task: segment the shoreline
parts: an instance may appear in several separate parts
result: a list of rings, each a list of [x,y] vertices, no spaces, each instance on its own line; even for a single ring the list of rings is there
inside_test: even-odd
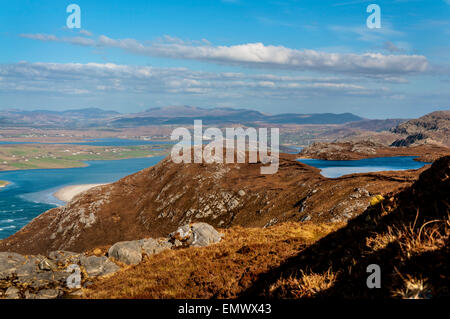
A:
[[[108,183],[101,183],[99,184],[88,184],[72,185],[64,187],[60,189],[54,193],[52,195],[59,200],[67,203],[71,201],[74,197],[95,187],[106,185],[110,184]]]
[[[158,154],[154,155],[150,155],[142,157],[129,157],[125,158],[105,159],[99,159],[79,160],[82,165],[76,166],[59,167],[43,168],[39,167],[35,168],[17,168],[4,170],[0,169],[0,172],[12,172],[21,171],[42,170],[56,170],[65,169],[78,168],[82,168],[90,166],[88,162],[101,161],[120,161],[122,160],[141,159],[157,157],[166,157],[171,154],[169,153],[169,154],[158,155]]]
[[[0,180],[0,189],[4,188],[11,184],[10,182],[2,180]]]

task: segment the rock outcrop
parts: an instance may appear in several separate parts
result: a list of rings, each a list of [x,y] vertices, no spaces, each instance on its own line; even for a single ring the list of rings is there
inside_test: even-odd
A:
[[[299,156],[306,158],[310,158],[328,160],[357,160],[367,158],[399,156],[417,156],[417,161],[432,162],[439,158],[450,154],[450,148],[442,146],[428,145],[424,145],[405,147],[389,147],[382,144],[369,141],[361,141],[353,142],[349,141],[347,142],[342,142],[324,143],[320,142],[311,144],[310,146],[303,149]],[[407,146],[409,145],[398,145],[397,146]]]
[[[406,146],[428,144],[450,147],[450,111],[437,111],[432,113],[431,113],[417,119],[410,120],[400,124],[391,130],[391,132],[402,135],[402,137],[392,143],[392,146]]]
[[[154,239],[152,238],[135,241],[118,242],[111,247],[108,252],[109,257],[126,264],[132,265],[139,264],[142,260],[144,254],[149,255],[159,253],[167,249],[183,247],[205,247],[218,242],[222,239],[222,235],[214,229],[211,225],[204,223],[196,223],[180,227],[174,232],[169,234],[168,238],[164,238]]]
[[[333,160],[349,160],[358,159],[364,157],[371,157],[377,155],[377,150],[384,147],[382,144],[369,141],[362,142],[351,142],[329,143],[318,142],[314,143],[308,147],[304,148],[301,153],[300,153],[302,157],[308,157],[320,159]]]
[[[108,254],[111,257],[124,263],[129,264],[137,264],[141,262],[142,258],[142,243],[135,241],[126,241],[124,242],[120,242],[115,244],[109,249]]]
[[[167,238],[161,238],[157,239],[149,238],[139,240],[115,243],[108,251],[107,256],[98,256],[85,253],[77,253],[65,251],[52,251],[47,256],[37,255],[25,255],[9,252],[0,252],[0,298],[15,299],[52,299],[63,297],[76,296],[80,288],[89,286],[95,278],[112,275],[121,269],[120,264],[134,265],[139,264],[145,255],[157,254],[167,249],[194,247],[205,247],[220,242],[223,236],[211,226],[205,223],[193,223],[179,228]],[[72,281],[71,276],[79,276]]]
[[[61,251],[54,251],[49,256],[35,255],[28,255],[24,256],[19,254],[6,252],[0,253],[0,298],[17,299],[25,298],[28,299],[52,299],[69,295],[75,291],[68,284],[68,280],[74,270],[79,275],[80,283],[84,275],[83,282],[86,283],[91,279],[95,277],[108,275],[117,271],[121,268],[104,256],[100,257]]]
[[[216,243],[220,242],[222,235],[218,232],[212,226],[205,223],[194,223],[194,224],[184,226],[179,228],[174,232],[169,235],[170,241],[177,245],[197,247],[205,247],[210,245]]]

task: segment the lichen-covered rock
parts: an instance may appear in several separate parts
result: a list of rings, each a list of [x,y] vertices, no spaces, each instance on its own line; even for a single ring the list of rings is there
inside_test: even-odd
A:
[[[50,252],[48,258],[58,263],[65,264],[72,263],[76,264],[79,263],[80,259],[80,254],[78,253],[71,252],[67,251],[63,251],[59,250],[60,251],[54,251]]]
[[[208,245],[220,242],[222,235],[218,232],[210,225],[206,223],[194,223],[192,224],[183,226],[179,228],[174,232],[169,235],[170,239],[174,242],[178,240],[186,246],[201,247],[209,246]]]
[[[170,234],[169,235],[170,240],[174,241],[173,242],[177,240],[184,243],[190,244],[190,242],[188,242],[193,240],[192,230],[190,225],[185,225],[180,227],[175,231]]]
[[[194,223],[179,228],[167,238],[160,238],[156,239],[150,238],[116,243],[108,250],[108,257],[82,254],[65,251],[52,251],[48,256],[36,255],[23,256],[19,254],[6,252],[0,253],[0,298],[17,299],[23,298],[28,299],[53,299],[66,296],[77,296],[72,287],[67,286],[67,279],[73,274],[67,270],[70,265],[76,265],[82,272],[80,279],[83,287],[88,287],[92,282],[91,278],[103,276],[115,273],[121,268],[107,257],[132,265],[140,263],[144,254],[148,255],[157,254],[165,250],[177,247],[203,247],[220,241],[222,237],[211,225],[204,223]],[[98,254],[102,253],[99,248]]]
[[[0,298],[15,299],[23,298],[28,299],[54,299],[73,292],[71,288],[67,286],[67,279],[71,274],[65,270],[69,264],[75,264],[84,268],[86,276],[93,277],[104,276],[118,271],[121,268],[106,257],[88,256],[78,254],[63,252],[52,252],[49,257],[39,255],[35,256],[31,255],[27,256],[11,253],[0,253],[0,267],[2,276],[0,278]]]
[[[46,270],[48,271],[57,269],[57,265],[53,262],[47,258],[45,257],[41,259],[38,265],[39,269],[42,270]]]
[[[65,282],[68,276],[68,274],[64,272],[59,272],[45,271],[43,272],[37,271],[29,274],[29,275],[18,278],[18,282],[19,284],[28,286],[36,290],[44,289],[53,286],[65,285]]]
[[[59,290],[55,289],[45,289],[40,291],[39,291],[35,297],[35,299],[55,299],[59,297],[61,293]]]
[[[198,247],[202,247],[207,246],[211,244],[217,243],[221,241],[223,235],[216,231],[215,228],[208,224],[204,223],[195,223],[191,225],[192,232],[194,236],[194,239],[191,246]]]
[[[130,265],[134,265],[140,263],[142,259],[142,249],[141,244],[137,241],[126,241],[124,242],[119,242],[115,244],[110,248],[108,252],[108,256],[113,258],[117,260]]]
[[[26,258],[26,262],[17,268],[15,273],[19,280],[22,278],[31,276],[33,274],[39,271],[38,264],[40,259],[35,256],[27,256]]]
[[[159,239],[161,240],[149,238],[151,239],[145,239],[141,241],[142,245],[142,249],[147,255],[156,254],[168,249],[172,248],[173,245],[166,239]]]
[[[10,287],[6,290],[5,294],[6,298],[11,299],[20,299],[20,290],[18,288],[14,287]]]
[[[105,276],[106,275],[111,274],[118,271],[121,268],[104,256],[100,257],[94,256],[85,257],[87,256],[82,256],[80,259],[81,266],[85,269],[89,277]]]
[[[22,255],[14,253],[6,252],[0,252],[0,280],[5,279],[9,277],[16,272],[17,268],[19,268],[22,264],[26,262],[26,259]]]

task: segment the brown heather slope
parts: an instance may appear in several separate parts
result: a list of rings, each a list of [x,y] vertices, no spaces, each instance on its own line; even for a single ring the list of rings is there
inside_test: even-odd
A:
[[[244,228],[237,226],[221,230],[226,235],[220,243],[204,248],[192,248],[168,251],[146,257],[141,264],[124,269],[113,276],[96,281],[93,286],[83,291],[83,298],[226,298],[263,296],[283,298],[332,297],[372,298],[381,297],[429,297],[450,296],[448,259],[449,251],[448,239],[449,233],[449,170],[450,156],[435,163],[431,169],[425,171],[414,185],[396,194],[390,194],[385,202],[372,207],[348,224],[338,223],[287,222],[266,228]],[[382,289],[369,290],[365,284],[368,275],[364,269],[371,263],[380,264],[382,271]]]
[[[260,296],[280,298],[330,297],[365,298],[429,298],[450,297],[450,267],[448,261],[450,254],[450,155],[436,161],[431,168],[424,171],[413,185],[396,194],[389,194],[384,201],[367,209],[364,213],[352,220],[344,227],[325,237],[288,260],[284,264],[261,275],[241,296]],[[368,275],[366,269],[369,264],[378,264],[381,268],[381,289],[368,289],[366,283]]]
[[[281,154],[279,172],[273,175],[260,175],[260,164],[176,164],[167,158],[155,166],[124,178],[115,183],[95,188],[74,198],[67,206],[50,210],[36,218],[16,234],[0,242],[0,251],[10,251],[25,254],[42,254],[56,250],[85,251],[95,247],[110,245],[120,241],[165,236],[181,225],[196,221],[203,221],[221,229],[237,225],[248,227],[261,227],[287,221],[342,222],[364,211],[369,203],[370,197],[377,194],[391,192],[410,185],[417,179],[419,171],[385,172],[347,175],[337,179],[329,179],[320,175],[319,170],[296,161],[295,155]]]

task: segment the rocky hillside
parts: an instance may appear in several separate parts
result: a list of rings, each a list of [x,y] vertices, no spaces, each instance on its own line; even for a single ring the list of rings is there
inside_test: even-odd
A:
[[[432,162],[441,157],[446,155],[450,155],[450,148],[432,145],[424,145],[405,147],[389,147],[382,144],[365,140],[367,141],[353,141],[326,143],[318,142],[312,144],[301,151],[300,156],[304,158],[310,158],[328,160],[356,160],[366,158],[398,156],[418,156],[417,161]]]
[[[241,296],[260,296],[282,298],[328,297],[367,298],[448,298],[450,294],[450,271],[448,261],[450,253],[450,207],[450,156],[446,156],[433,163],[432,167],[421,174],[417,182],[400,192],[387,194],[381,202],[368,208],[364,213],[352,220],[344,227],[330,234],[299,253],[281,266],[261,276]],[[376,264],[381,267],[381,289],[368,289],[366,283],[367,276],[367,265]]]
[[[175,164],[168,158],[153,167],[124,178],[115,183],[98,187],[76,197],[66,206],[53,209],[39,216],[16,234],[0,242],[0,251],[8,251],[25,254],[43,254],[57,250],[66,250],[81,252],[97,247],[140,238],[165,236],[178,227],[193,222],[205,222],[215,227],[226,228],[237,225],[248,227],[266,227],[286,221],[342,222],[357,215],[366,209],[372,196],[396,190],[411,185],[418,176],[418,171],[388,172],[349,175],[336,179],[328,179],[319,174],[319,170],[296,161],[296,155],[281,154],[279,172],[273,175],[260,175],[260,164]]]
[[[233,298],[237,297],[294,298],[430,298],[450,296],[450,270],[448,265],[450,226],[449,196],[450,156],[439,160],[421,174],[418,181],[399,192],[387,194],[375,202],[363,213],[347,223],[286,222],[266,228],[244,228],[237,226],[222,230],[225,235],[220,243],[201,249],[168,250],[144,259],[139,265],[118,273],[112,277],[98,281],[84,291],[83,298]],[[369,264],[378,264],[381,268],[381,289],[368,289],[366,282],[369,275],[366,270]]]
[[[417,119],[410,120],[401,124],[400,124],[391,130],[393,133],[400,134],[401,138],[392,143],[393,146],[405,146],[427,144],[431,144],[450,147],[450,111],[438,111],[426,115]]]

